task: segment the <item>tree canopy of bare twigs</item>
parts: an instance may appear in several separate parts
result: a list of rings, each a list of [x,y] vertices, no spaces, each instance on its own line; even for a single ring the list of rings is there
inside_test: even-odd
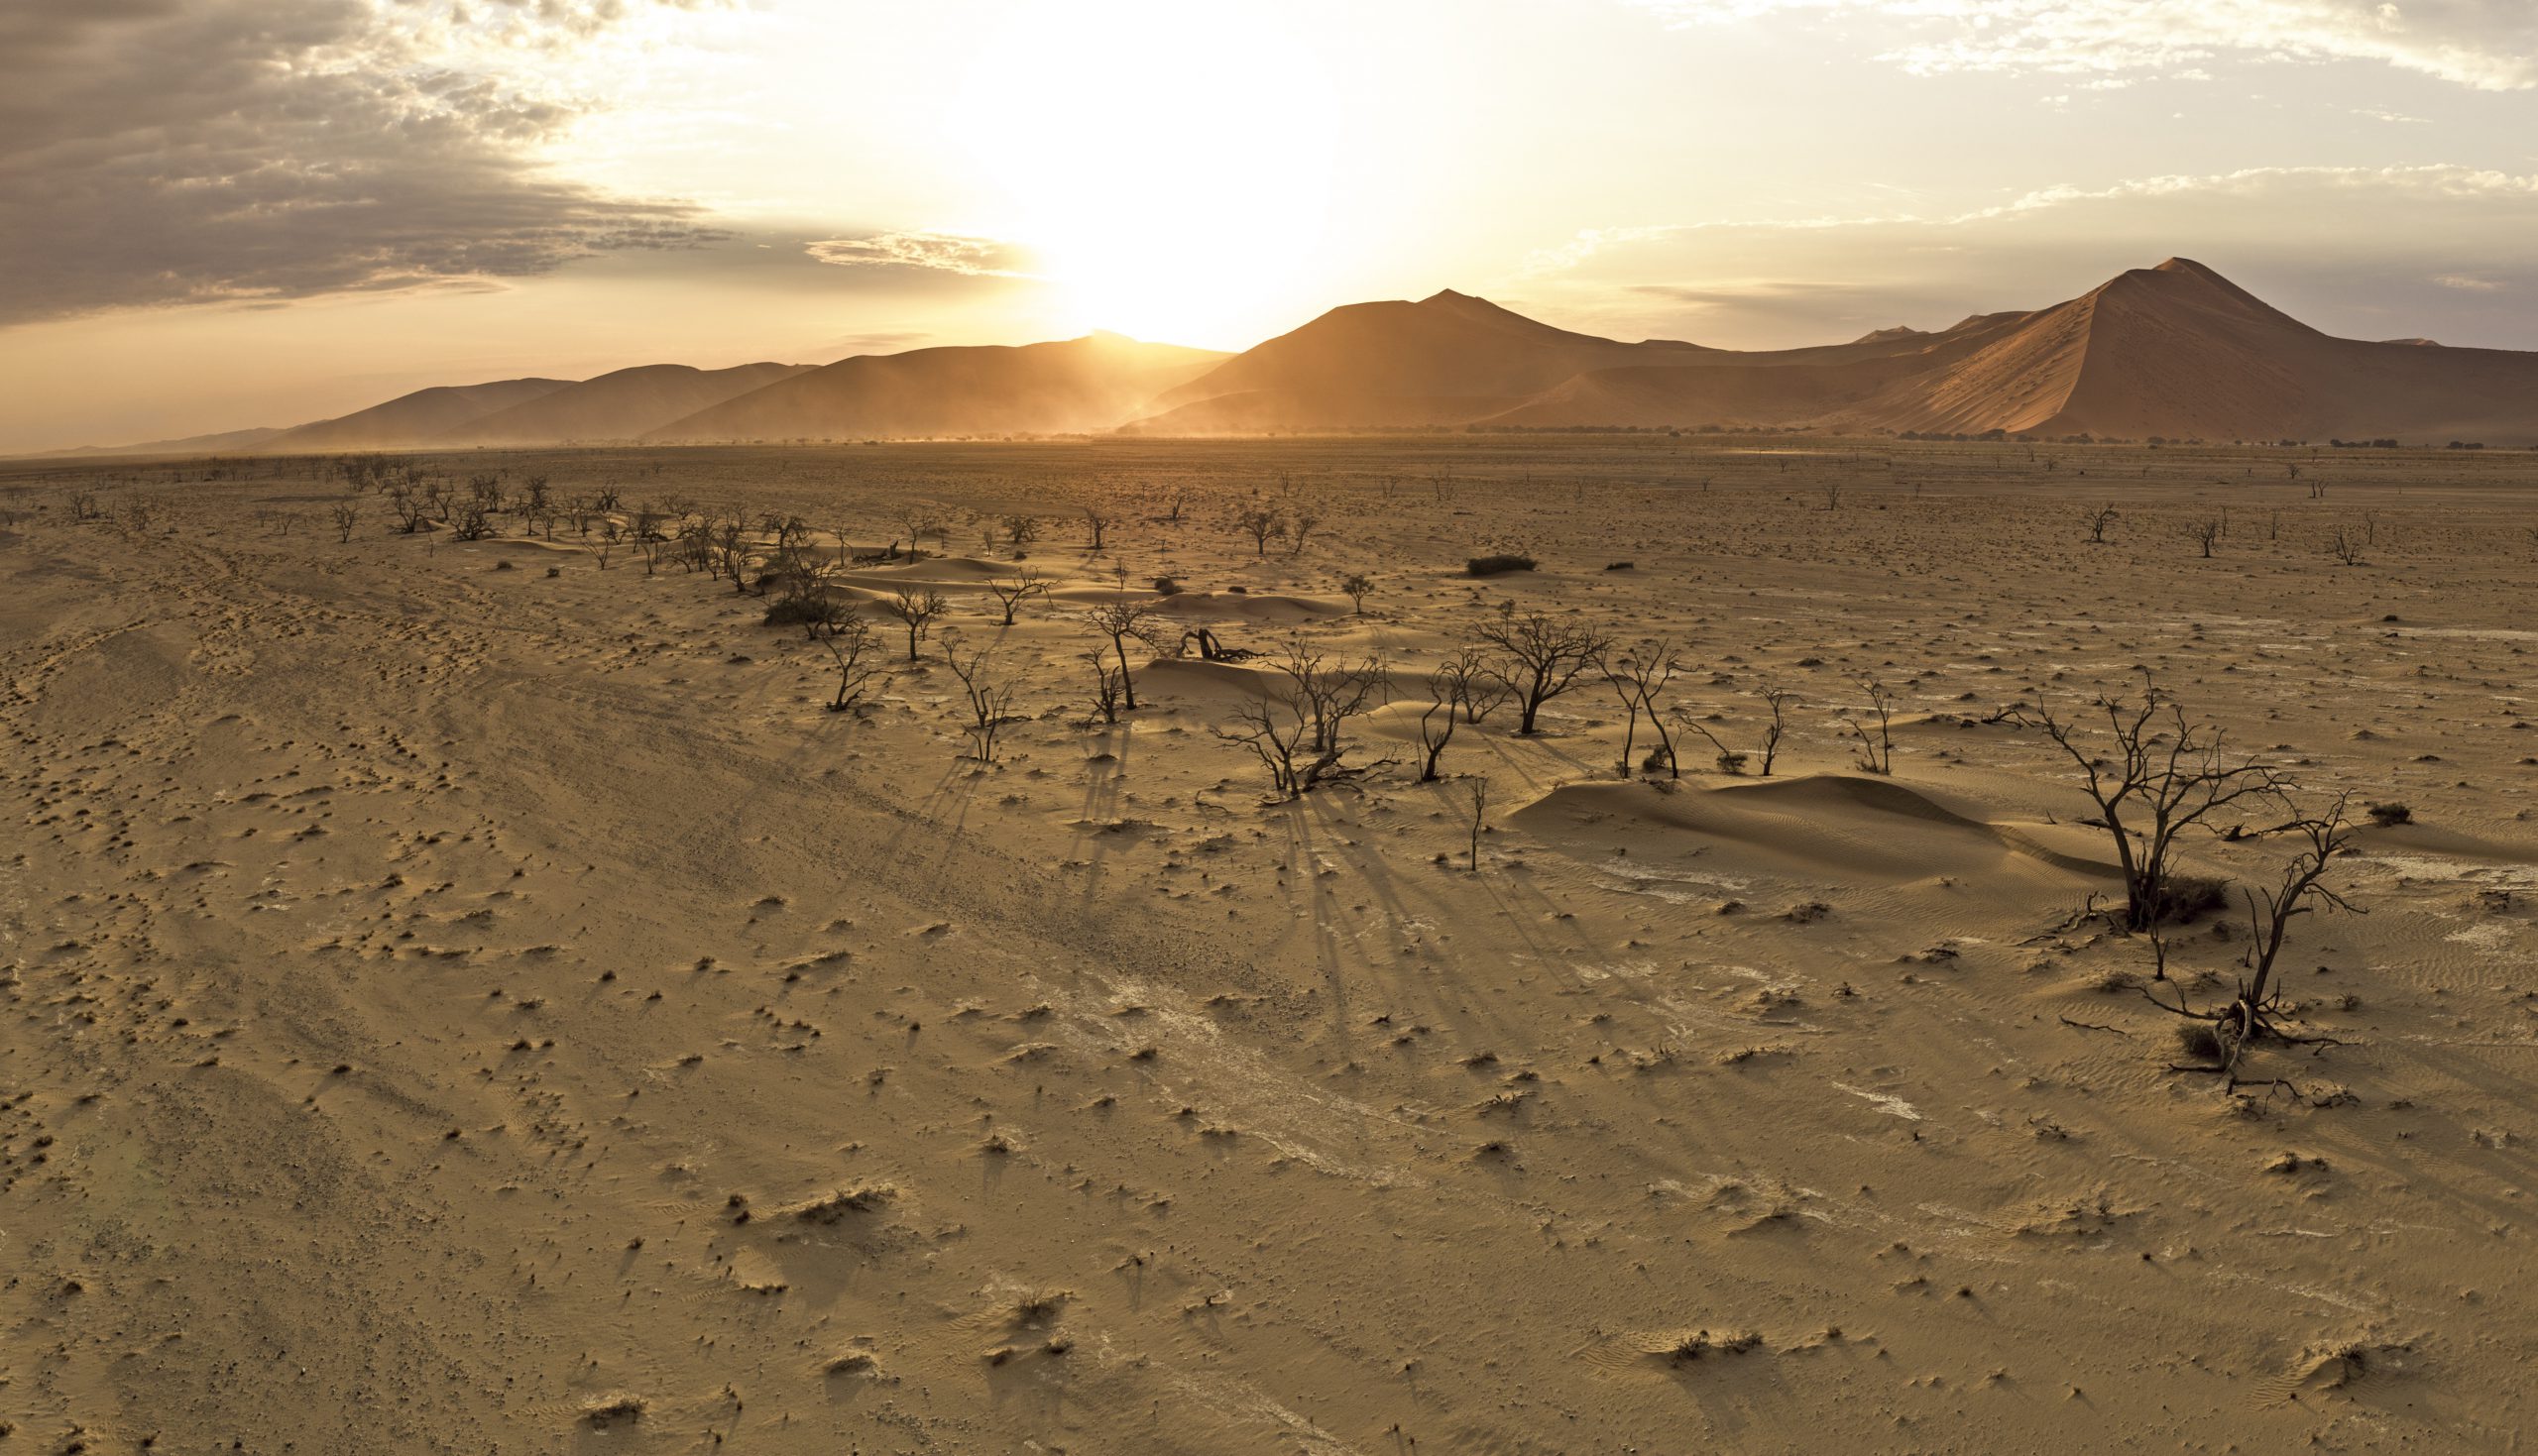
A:
[[[1118,688],[1124,709],[1132,711],[1138,707],[1125,642],[1132,637],[1145,640],[1160,610],[1154,602],[1123,597],[1115,601],[1098,604],[1087,610],[1083,616],[1087,625],[1109,641],[1117,662]]]
[[[1539,612],[1520,616],[1509,613],[1482,624],[1475,634],[1498,651],[1488,670],[1506,686],[1519,708],[1519,734],[1535,734],[1542,706],[1566,691],[1609,648],[1609,639],[1585,622],[1559,622]]]
[[[2232,755],[2220,727],[2188,718],[2181,706],[2146,673],[2137,696],[2104,694],[2090,701],[2087,712],[2067,718],[2046,705],[2013,714],[2009,720],[2037,728],[2080,769],[2082,786],[2098,810],[2127,885],[2126,929],[2141,931],[2185,908],[2172,883],[2178,839],[2191,828],[2212,829],[2211,817],[2253,796],[2278,794],[2284,785],[2276,769],[2256,757]]]
[[[1345,765],[1347,721],[1381,705],[1388,688],[1383,666],[1370,658],[1350,665],[1333,665],[1299,642],[1292,642],[1272,664],[1273,675],[1259,698],[1235,710],[1235,728],[1213,728],[1217,737],[1247,746],[1270,773],[1277,798],[1292,801],[1326,783],[1364,771],[1360,767]]]

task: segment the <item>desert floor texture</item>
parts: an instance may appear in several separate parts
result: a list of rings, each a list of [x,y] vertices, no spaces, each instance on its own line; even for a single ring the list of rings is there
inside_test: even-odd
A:
[[[0,1425],[27,1451],[1524,1452],[2516,1449],[2532,1413],[2538,1047],[2538,732],[2531,731],[2538,453],[1866,442],[1652,434],[965,444],[414,457],[420,476],[662,504],[750,523],[794,514],[846,561],[826,587],[865,614],[911,587],[948,599],[915,666],[893,618],[868,713],[829,713],[830,652],[733,584],[556,525],[470,542],[412,532],[326,460],[0,465]],[[2071,760],[2000,710],[2135,690],[2143,673],[2322,799],[2407,806],[2411,824],[2363,826],[2329,879],[2354,907],[2294,923],[2287,991],[2317,1045],[2251,1050],[2249,1087],[2186,1071],[2144,941],[2075,915],[2116,888]],[[1426,675],[1506,605],[1673,648],[1687,666],[1667,695],[1737,748],[1758,742],[1766,688],[1795,693],[1776,772],[1730,775],[1680,727],[1681,779],[1621,774],[1622,706],[1590,673],[1522,739],[1502,707],[1415,781]],[[1381,661],[1392,702],[1346,727],[1356,775],[1284,804],[1227,728],[1268,673],[1130,643],[1139,709],[1091,726],[1088,612],[1171,575],[1165,620],[1240,647]],[[2240,971],[2248,921],[2238,906],[2169,932],[2171,985],[2206,1004]],[[972,760],[943,630],[1014,690],[995,763]],[[1869,679],[1898,699],[1892,775],[1863,773],[1837,720]],[[2185,848],[2197,871],[2269,884],[2289,845],[2199,835]],[[1053,584],[1003,629],[986,585],[1029,570]],[[1299,549],[1234,527],[1251,508],[1320,518]],[[927,516],[945,528],[917,563],[855,563]],[[1467,557],[1529,551],[1539,570],[1473,580]],[[1488,785],[1475,873],[1467,824],[1475,775]],[[1004,517],[1042,523],[1015,563]],[[2227,514],[2208,560],[2187,528]],[[1085,506],[1116,516],[1091,554]]]

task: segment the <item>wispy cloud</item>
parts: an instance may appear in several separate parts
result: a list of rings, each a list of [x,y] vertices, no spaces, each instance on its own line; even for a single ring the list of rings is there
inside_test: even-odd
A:
[[[816,240],[805,245],[805,251],[819,263],[848,268],[898,268],[934,271],[969,277],[1026,280],[1037,276],[1021,266],[1023,259],[1017,246],[993,239],[930,231],[895,231],[855,238]]]
[[[1788,18],[1891,22],[1901,34],[1885,57],[1915,73],[2033,70],[2060,73],[2167,72],[2202,61],[2231,57],[2282,61],[2364,60],[2385,63],[2479,89],[2501,90],[2538,86],[2538,8],[2522,0],[1627,0],[1680,25],[1720,25]]]

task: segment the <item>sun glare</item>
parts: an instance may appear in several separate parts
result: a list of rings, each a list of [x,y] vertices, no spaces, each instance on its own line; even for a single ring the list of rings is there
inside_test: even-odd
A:
[[[1151,340],[1238,346],[1260,321],[1263,302],[1310,293],[1309,264],[1323,241],[1337,132],[1330,87],[1314,52],[1264,8],[1132,2],[1099,7],[1041,7],[988,46],[964,92],[961,114],[967,145],[998,215],[979,219],[979,231],[1023,244],[1064,298],[1060,321],[1076,330],[1105,328]]]

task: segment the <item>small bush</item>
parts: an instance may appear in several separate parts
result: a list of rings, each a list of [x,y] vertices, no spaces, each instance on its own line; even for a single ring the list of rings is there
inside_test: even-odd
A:
[[[2163,884],[2154,914],[2161,923],[2187,924],[2206,914],[2226,909],[2229,903],[2227,881],[2216,877],[2185,875],[2170,875]]]
[[[2373,824],[2383,828],[2411,824],[2412,820],[2411,810],[2404,803],[2393,803],[2371,804],[2366,807],[2367,816]]]
[[[1183,589],[1177,579],[1168,575],[1154,577],[1152,584],[1153,590],[1159,595],[1168,597],[1178,595]]]
[[[1520,571],[1534,571],[1538,565],[1535,559],[1524,554],[1503,553],[1470,558],[1467,563],[1467,573],[1475,578]]]
[[[764,611],[761,623],[768,626],[797,625],[828,622],[838,615],[835,604],[824,598],[804,596],[780,598],[771,602]]]
[[[2212,1025],[2201,1021],[2190,1021],[2177,1024],[2175,1033],[2179,1051],[2185,1056],[2209,1062],[2218,1062],[2222,1055],[2220,1044]]]

